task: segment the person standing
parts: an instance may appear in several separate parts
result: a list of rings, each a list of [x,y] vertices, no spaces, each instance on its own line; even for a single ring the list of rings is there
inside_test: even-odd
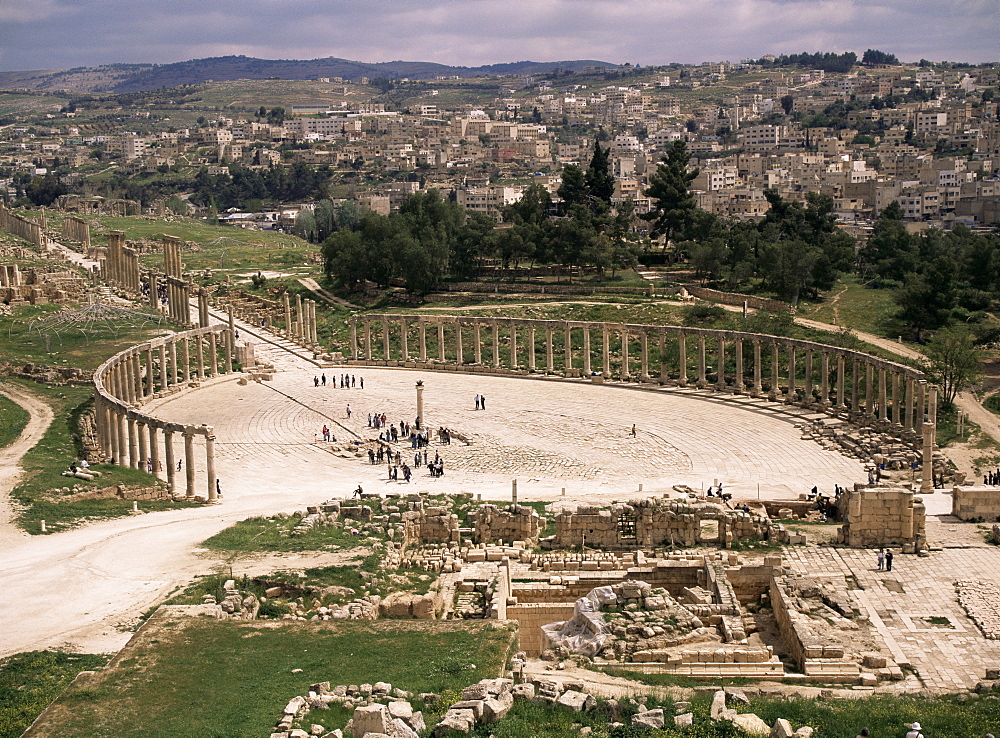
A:
[[[480,396],[477,394],[474,399],[475,405],[475,410],[480,410]]]
[[[911,730],[906,734],[906,738],[924,738],[921,732],[922,727],[919,722],[915,722],[910,726]]]
[[[480,395],[480,409],[485,410],[485,395]]]
[[[884,570],[886,561],[886,554],[884,549],[880,549],[877,556],[877,567],[879,571]]]
[[[346,414],[348,419],[350,419],[352,414],[352,412],[349,404],[348,403],[346,410]]]
[[[885,571],[892,571],[892,568],[894,555],[892,551],[890,550],[885,552]]]

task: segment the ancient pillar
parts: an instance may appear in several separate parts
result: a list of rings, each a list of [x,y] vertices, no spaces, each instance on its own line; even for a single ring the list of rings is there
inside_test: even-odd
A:
[[[838,408],[842,408],[846,407],[845,396],[845,357],[841,354],[837,354],[837,400],[836,404]]]
[[[892,420],[894,425],[898,427],[902,425],[902,415],[900,405],[900,376],[899,372],[894,370],[892,373]]]
[[[373,360],[371,341],[371,323],[369,319],[364,319],[364,335],[365,359],[370,362]]]
[[[686,334],[680,333],[678,336],[678,354],[679,370],[678,385],[684,388],[687,384],[688,380],[687,372],[688,366],[686,338]]]
[[[138,459],[139,463],[137,468],[141,470],[146,470],[149,457],[148,440],[148,432],[146,423],[142,421],[136,420],[136,429],[138,444]]]
[[[821,352],[820,400],[824,407],[829,406],[829,353],[825,351]]]
[[[197,367],[199,380],[203,380],[205,377],[204,344],[204,334],[200,333],[195,337],[197,360]]]
[[[153,310],[159,312],[158,285],[158,276],[154,273],[150,272],[148,277],[149,289],[149,307]]]
[[[233,371],[234,349],[234,330],[232,327],[232,320],[230,320],[230,327],[224,332],[225,360],[224,373],[230,373]]]
[[[850,407],[851,411],[857,413],[859,408],[859,396],[860,390],[859,385],[860,381],[859,360],[855,355],[852,362],[852,382],[851,403]]]
[[[138,443],[136,423],[135,417],[130,414],[127,416],[128,442],[128,455],[129,461],[128,466],[135,468],[141,468],[140,461],[138,454]]]
[[[118,412],[115,407],[108,405],[106,409],[107,413],[108,427],[108,447],[106,453],[109,460],[114,459],[116,463],[121,463],[120,444],[119,432],[120,428]]]
[[[126,414],[124,410],[117,410],[118,422],[118,438],[117,461],[120,466],[129,466],[128,453],[128,435]]]
[[[923,423],[927,422],[926,405],[927,388],[928,384],[926,380],[922,379],[917,382],[917,399],[914,422],[915,430],[922,427]]]
[[[358,353],[357,319],[352,317],[350,324],[350,354],[352,359],[356,360],[359,358]]]
[[[144,396],[149,397],[154,393],[154,376],[153,347],[147,343],[145,350],[145,372],[146,374],[144,390]]]
[[[529,371],[534,371],[537,369],[536,360],[536,327],[533,322],[528,324],[528,367]]]
[[[921,493],[928,494],[933,493],[934,489],[933,474],[934,427],[932,423],[925,421],[922,425],[922,466]]]
[[[813,376],[814,372],[813,357],[813,353],[812,349],[806,349],[804,395],[805,404],[810,405],[814,402],[813,389]]]
[[[295,298],[296,302],[296,309],[295,314],[296,318],[295,325],[295,335],[300,341],[304,339],[304,335],[302,298],[300,294],[296,294]]]
[[[704,334],[698,334],[698,378],[696,384],[698,388],[703,388],[707,385],[706,368],[706,346]]]
[[[611,377],[610,360],[610,341],[608,325],[606,323],[602,325],[602,357],[603,361],[602,366],[602,376],[606,379]]]
[[[659,372],[659,385],[666,385],[669,381],[669,368],[666,359],[666,330],[660,329],[658,339],[658,355],[660,371]]]
[[[206,462],[207,490],[208,493],[207,498],[209,502],[216,502],[218,496],[217,480],[215,470],[215,451],[214,449],[216,437],[214,435],[212,426],[205,426]]]
[[[875,414],[875,409],[876,395],[874,389],[874,366],[870,361],[865,361],[865,413],[869,418],[873,418]]]
[[[454,326],[455,332],[455,348],[456,362],[458,366],[462,366],[464,363],[462,325],[457,319]]]
[[[400,340],[401,348],[401,360],[405,363],[409,361],[408,334],[408,322],[404,317],[399,323]],[[461,346],[461,339],[459,335],[458,340],[458,345]]]
[[[650,381],[648,354],[648,332],[644,329],[640,331],[640,381]]]
[[[492,363],[494,368],[498,368],[501,366],[500,351],[499,326],[498,322],[495,320],[491,322],[492,336],[492,344],[493,348],[492,355]]]
[[[294,334],[292,326],[290,298],[287,292],[283,296],[283,302],[285,325],[285,331],[286,337],[290,339],[293,338]]]
[[[147,427],[149,438],[149,455],[151,462],[152,475],[159,477],[159,451],[157,435],[156,436],[157,426],[153,423],[148,423]]]
[[[482,350],[481,329],[481,325],[478,319],[476,319],[473,325],[474,358],[474,362],[477,366],[482,364]]]
[[[183,377],[185,384],[191,380],[190,351],[189,340],[187,336],[183,336],[181,339],[182,343],[182,355]]]
[[[907,376],[905,388],[905,418],[904,425],[905,429],[911,431],[915,430],[914,421],[914,378]]]
[[[169,382],[169,378],[166,349],[166,344],[161,342],[157,348],[158,356],[158,388],[162,393],[168,386]]]
[[[382,331],[383,357],[385,361],[389,361],[391,357],[390,342],[390,330],[389,323],[387,318],[382,318]],[[443,355],[443,325],[439,323],[439,341],[441,341],[442,353]],[[444,359],[442,355],[442,362]]]
[[[590,324],[584,324],[583,329],[583,373],[585,377],[590,377],[591,373],[591,347]]]
[[[718,342],[717,361],[717,376],[716,387],[718,391],[723,391],[726,389],[725,368],[726,353],[725,344],[725,337],[720,333],[717,338]]]
[[[176,464],[173,445],[173,429],[168,426],[164,428],[164,451],[168,490],[172,497],[176,495],[176,487],[175,470]]]
[[[564,327],[564,376],[571,376],[573,369],[572,334],[572,329],[571,324],[567,321]]]
[[[427,360],[426,326],[426,324],[422,321],[418,322],[419,334],[419,341],[420,361],[426,364]]]
[[[779,375],[780,353],[778,341],[772,341],[771,346],[772,350],[771,355],[771,378],[768,396],[770,400],[777,401],[780,397]]]
[[[554,373],[553,337],[553,329],[551,324],[549,321],[546,326],[546,369],[549,374]]]
[[[438,348],[439,360],[442,364],[446,362],[446,352],[444,332],[444,324],[440,319],[437,323]]]
[[[180,383],[180,373],[177,352],[177,338],[172,336],[169,341],[170,370],[171,384],[176,385]]]
[[[195,490],[194,486],[195,480],[194,449],[194,429],[186,426],[183,432],[185,457],[184,460],[184,469],[186,480],[186,489],[185,496],[192,499],[195,495]]]
[[[886,369],[880,366],[878,370],[879,372],[879,396],[878,400],[879,406],[879,419],[883,422],[888,422],[888,409],[887,374]]]
[[[788,391],[786,401],[792,403],[797,402],[797,391],[796,386],[797,382],[796,351],[796,346],[788,346],[788,353],[789,358],[788,367]]]
[[[621,340],[622,359],[621,380],[626,381],[631,380],[629,354],[629,350],[630,330],[623,324],[620,330]]]
[[[515,370],[519,369],[517,351],[517,338],[518,322],[513,320],[508,320],[507,324],[509,328],[510,342],[510,366],[511,370]]]
[[[424,416],[424,410],[423,393],[424,387],[422,379],[416,382],[416,418],[418,427],[426,427],[426,424]]]
[[[760,339],[752,339],[753,349],[753,367],[754,376],[752,396],[757,397],[761,395],[763,390],[762,383],[762,366],[761,343]]]

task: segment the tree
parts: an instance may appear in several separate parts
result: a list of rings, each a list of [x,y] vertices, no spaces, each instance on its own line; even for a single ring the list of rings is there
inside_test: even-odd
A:
[[[615,184],[610,168],[609,153],[610,149],[602,147],[599,140],[595,139],[594,152],[586,173],[585,179],[590,200],[589,205],[596,212],[605,212],[609,210]]]
[[[867,66],[894,65],[898,65],[899,61],[895,55],[886,53],[875,49],[867,49],[862,56],[861,64]]]
[[[958,393],[973,385],[982,376],[983,352],[975,343],[973,332],[965,325],[939,329],[927,343],[924,350],[927,357],[924,368],[929,377],[940,386],[942,393],[942,405],[952,406]]]
[[[652,223],[651,236],[656,237],[662,235],[669,241],[676,238],[683,238],[697,208],[696,200],[689,192],[689,185],[701,171],[697,168],[688,171],[689,156],[684,141],[674,141],[650,178],[650,185],[643,193],[652,200],[652,210],[640,217]]]
[[[34,205],[43,206],[51,205],[57,198],[68,192],[67,186],[60,180],[58,176],[50,173],[43,176],[34,176],[25,188],[25,194]]]
[[[794,104],[794,97],[791,95],[785,95],[780,98],[780,104],[786,115],[790,115]]]
[[[588,194],[586,176],[583,170],[578,165],[570,164],[563,168],[562,181],[556,193],[562,199],[562,212],[566,212],[574,205],[583,205],[587,204]]]

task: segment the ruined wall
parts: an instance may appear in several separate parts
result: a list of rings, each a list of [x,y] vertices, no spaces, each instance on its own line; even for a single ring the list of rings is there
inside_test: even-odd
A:
[[[872,547],[901,546],[905,550],[921,550],[926,547],[925,524],[925,509],[920,498],[914,495],[913,491],[904,487],[885,487],[871,488],[858,484],[852,489],[846,489],[838,499],[838,508],[845,524],[838,529],[836,541],[854,547]]]
[[[983,486],[973,487],[956,486],[953,490],[953,501],[952,514],[966,521],[986,521],[990,522],[1000,520],[1000,487]]]
[[[483,505],[476,511],[475,528],[475,540],[480,543],[500,542],[513,543],[513,541],[536,542],[544,529],[545,522],[532,507],[521,505],[512,505],[505,508],[500,508],[494,505]]]
[[[443,507],[435,507],[417,511],[410,511],[402,514],[403,534],[403,546],[420,545],[431,543],[438,543],[459,542],[460,534],[458,516]]]

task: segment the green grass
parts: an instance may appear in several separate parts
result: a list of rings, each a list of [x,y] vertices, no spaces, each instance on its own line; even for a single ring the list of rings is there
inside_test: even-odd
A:
[[[286,518],[274,518],[256,517],[241,521],[206,540],[201,545],[210,549],[223,551],[250,552],[272,551],[279,552],[353,549],[359,546],[364,539],[354,535],[339,525],[321,525],[313,527],[303,535],[293,537],[286,534],[301,521],[301,516],[290,516]]]
[[[131,738],[267,736],[289,698],[306,693],[311,683],[328,680],[333,684],[362,684],[383,680],[414,693],[454,691],[484,678],[499,676],[512,633],[490,623],[395,621],[267,624],[188,619],[172,623],[161,611],[137,637],[142,648],[125,654],[92,684],[65,691],[39,735]],[[307,721],[342,728],[349,716],[343,709],[311,713]]]
[[[32,723],[48,704],[58,697],[73,678],[81,671],[102,667],[108,661],[104,656],[75,654],[47,651],[37,651],[19,654],[0,660],[0,738],[17,738]]]
[[[22,432],[30,417],[29,413],[19,405],[4,395],[0,395],[0,450],[14,442]]]
[[[983,404],[986,409],[995,414],[1000,415],[1000,394],[995,394],[988,397]]]
[[[894,319],[897,308],[892,300],[893,291],[888,289],[871,289],[860,283],[856,275],[847,275],[817,303],[800,303],[798,315],[804,317],[886,337],[895,338],[893,331]]]
[[[45,520],[49,534],[87,521],[125,516],[131,512],[132,501],[115,498],[68,501],[50,499],[50,490],[78,485],[84,488],[101,488],[122,484],[129,486],[150,486],[161,484],[151,475],[139,470],[109,465],[93,465],[94,469],[103,473],[92,482],[64,477],[60,473],[68,468],[70,462],[79,458],[77,419],[92,405],[92,389],[87,386],[55,386],[24,383],[27,389],[44,397],[53,409],[55,419],[41,439],[23,458],[24,479],[11,493],[18,507],[17,523],[29,533],[40,534],[40,521]],[[141,507],[148,512],[189,506],[194,503],[182,501],[145,501]]]

